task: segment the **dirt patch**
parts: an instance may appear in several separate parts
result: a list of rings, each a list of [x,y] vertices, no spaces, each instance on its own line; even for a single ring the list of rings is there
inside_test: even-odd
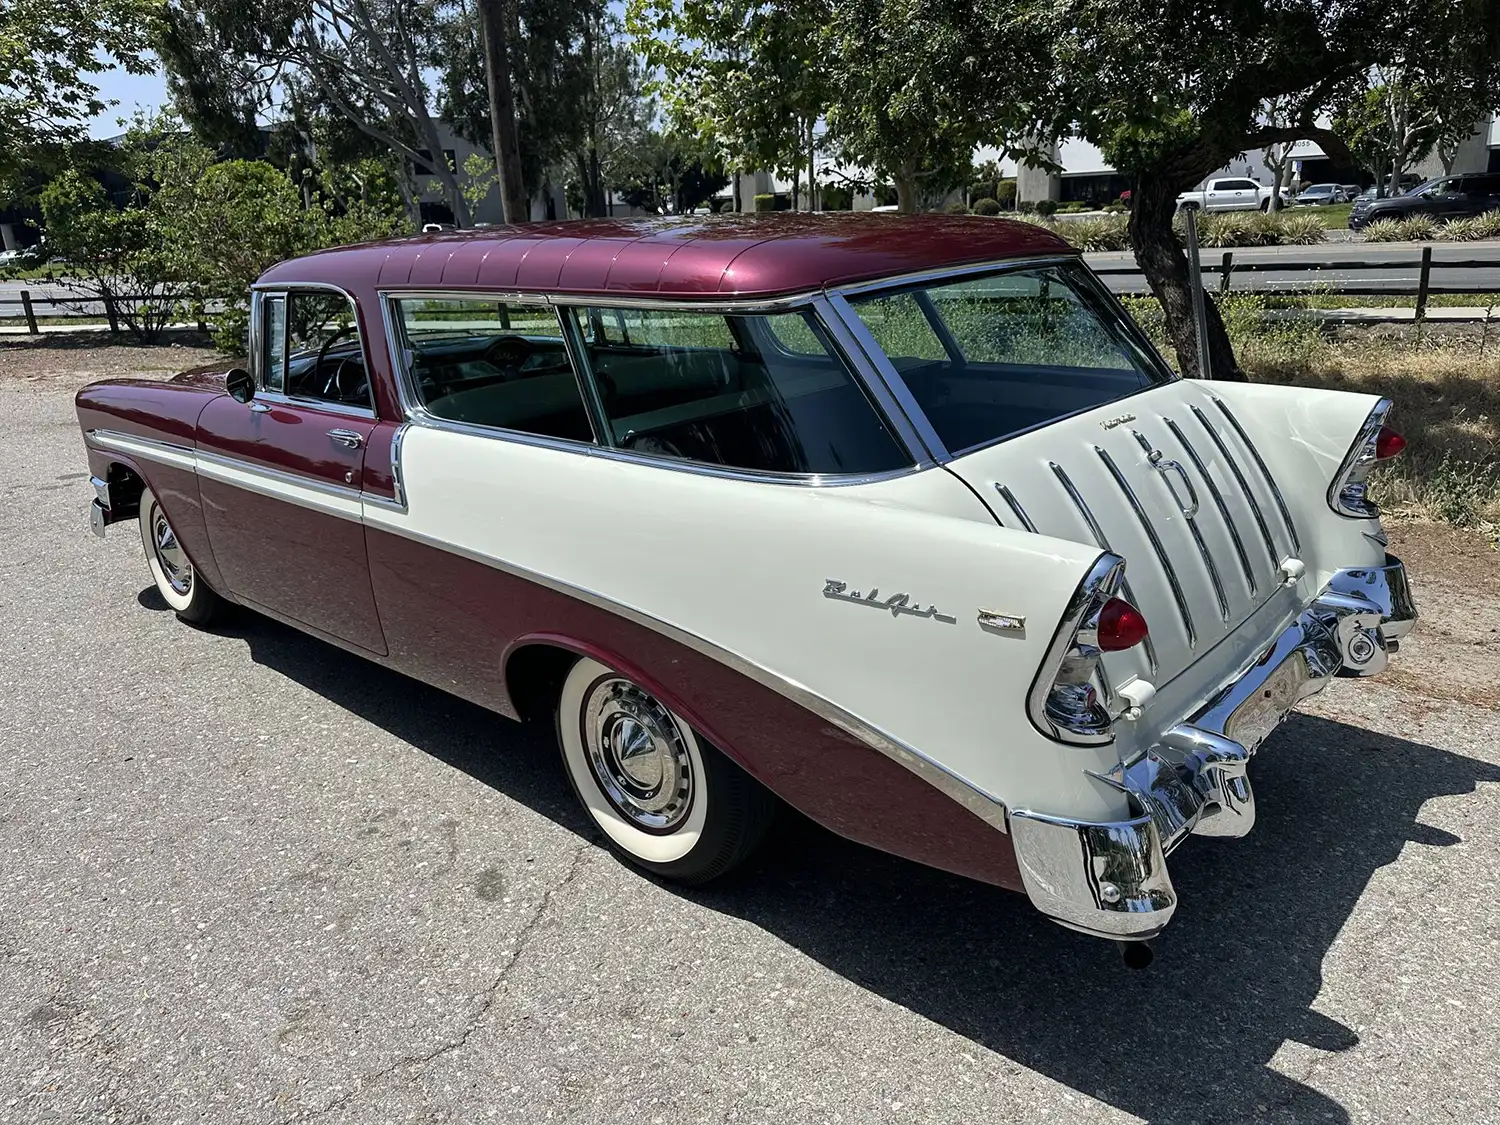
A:
[[[51,387],[79,387],[101,379],[122,377],[165,378],[184,370],[216,361],[220,355],[211,348],[181,344],[139,345],[114,342],[97,334],[80,333],[67,336],[49,336],[38,338],[0,337],[0,385],[30,384]]]

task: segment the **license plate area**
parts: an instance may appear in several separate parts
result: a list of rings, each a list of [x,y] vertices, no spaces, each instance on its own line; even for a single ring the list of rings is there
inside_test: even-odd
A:
[[[1303,689],[1310,677],[1305,654],[1295,650],[1271,673],[1252,696],[1242,702],[1231,715],[1225,726],[1225,736],[1253,752],[1286,717],[1302,696]]]

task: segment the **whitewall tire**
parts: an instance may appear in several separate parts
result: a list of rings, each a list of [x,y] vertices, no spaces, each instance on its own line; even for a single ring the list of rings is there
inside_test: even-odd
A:
[[[642,687],[597,661],[583,657],[573,665],[561,689],[557,712],[558,737],[565,770],[583,806],[618,854],[651,873],[687,884],[700,884],[725,873],[747,858],[762,841],[775,811],[775,798]]]
[[[148,489],[142,492],[138,522],[147,563],[158,593],[181,620],[196,625],[206,625],[217,615],[223,604],[218,595],[202,581],[180,544],[164,512],[154,495]]]

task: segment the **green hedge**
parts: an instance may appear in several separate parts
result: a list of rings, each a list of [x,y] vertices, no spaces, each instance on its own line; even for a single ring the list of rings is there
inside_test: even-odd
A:
[[[754,195],[753,200],[753,207],[756,212],[768,212],[776,210],[776,196],[771,193],[763,193]]]

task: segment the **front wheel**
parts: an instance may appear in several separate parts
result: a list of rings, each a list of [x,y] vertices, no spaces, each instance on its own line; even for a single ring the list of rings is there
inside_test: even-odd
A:
[[[633,864],[659,876],[688,885],[702,884],[726,873],[749,857],[763,839],[776,809],[775,798],[722,753],[699,738],[692,728],[642,687],[594,659],[582,658],[572,667],[562,687],[557,710],[558,739],[566,773],[583,806],[605,834],[612,849]]]
[[[222,611],[223,600],[198,576],[154,494],[146,490],[141,497],[139,526],[148,566],[159,594],[182,621],[199,626],[206,626]]]

